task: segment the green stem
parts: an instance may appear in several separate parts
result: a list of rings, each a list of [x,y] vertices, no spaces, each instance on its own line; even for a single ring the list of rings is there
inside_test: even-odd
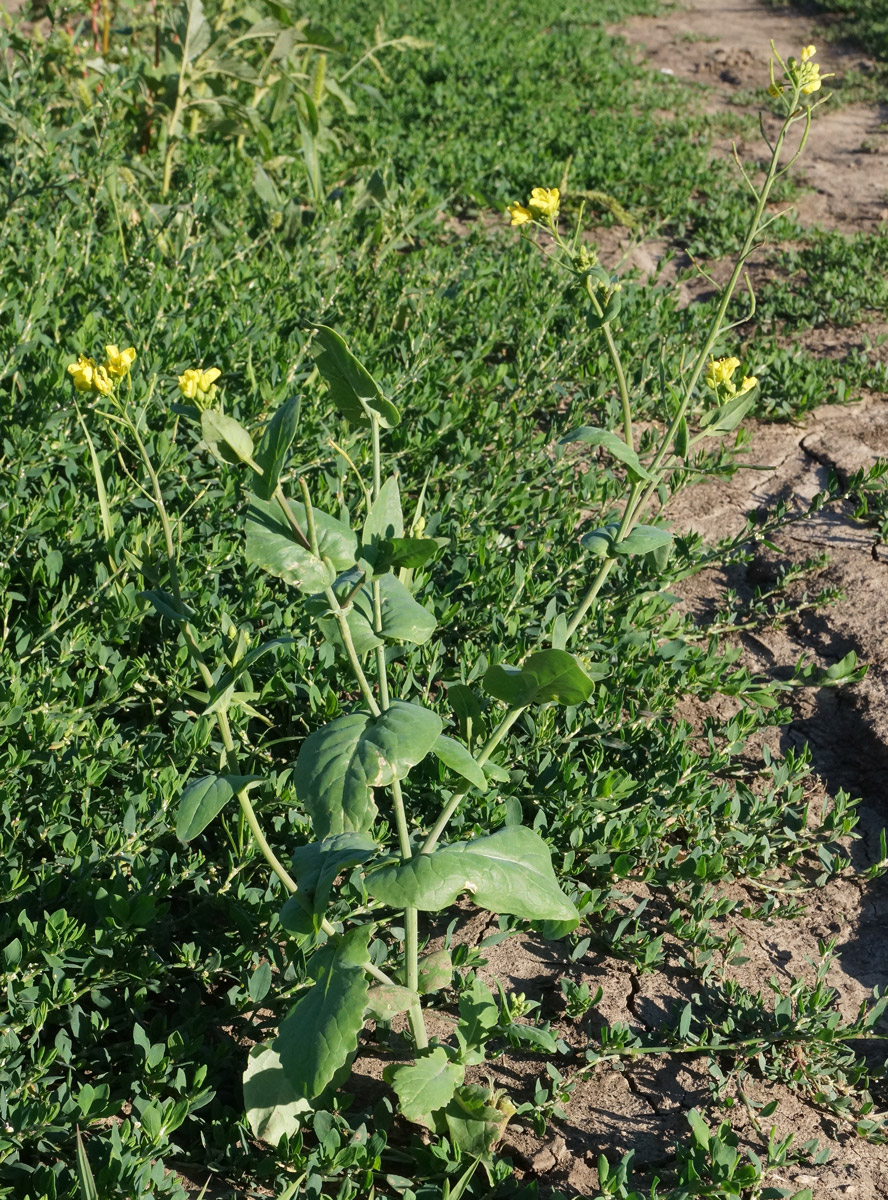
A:
[[[608,324],[604,324],[602,328],[611,361],[617,378],[621,401],[622,415],[624,430],[624,438],[629,447],[634,449],[634,438],[630,397],[619,351],[612,333]],[[586,292],[598,316],[603,317],[604,311],[596,295],[589,276],[587,274],[585,281]]]
[[[421,854],[429,854],[433,851],[446,827],[462,799],[468,791],[468,784],[455,791],[443,809],[421,848]],[[476,759],[479,765],[483,765],[511,728],[520,715],[525,711],[526,706],[509,709],[488,739]]]
[[[137,444],[143,463],[151,481],[155,506],[161,522],[167,556],[170,585],[179,611],[184,613],[185,607],[181,593],[175,543],[172,527],[165,505],[159,478],[135,423],[125,414],[128,427]],[[310,903],[281,863],[265,838],[245,789],[237,793],[238,802],[255,842],[271,868],[291,894],[298,896],[300,904],[309,912],[313,911]],[[194,631],[187,621],[182,622],[182,633],[192,658],[208,692],[212,691],[214,684],[213,676],[205,659]],[[226,762],[233,774],[240,774],[234,741],[226,711],[220,710],[215,715],[226,756]],[[336,931],[325,918],[321,926],[329,936]]]

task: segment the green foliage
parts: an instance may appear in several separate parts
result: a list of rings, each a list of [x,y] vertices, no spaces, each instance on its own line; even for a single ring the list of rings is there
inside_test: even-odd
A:
[[[624,437],[603,328],[639,350],[628,371],[636,418],[668,417],[657,368],[674,384],[712,319],[705,304],[678,311],[674,289],[625,278],[604,324],[533,249],[482,219],[533,184],[561,182],[568,157],[567,216],[584,193],[594,222],[659,227],[697,255],[739,246],[748,214],[723,165],[709,163],[705,124],[676,80],[642,69],[605,24],[652,5],[548,3],[516,16],[512,4],[400,7],[392,46],[364,3],[321,4],[309,23],[289,5],[207,3],[159,5],[160,25],[121,6],[99,57],[87,23],[55,24],[43,41],[14,26],[3,34],[0,91],[3,436],[0,847],[3,853],[0,1192],[11,1196],[184,1196],[186,1174],[225,1190],[380,1191],[407,1168],[424,1194],[483,1195],[511,1173],[492,1150],[512,1112],[507,1097],[460,1074],[504,1052],[565,1055],[549,1026],[465,973],[484,951],[460,946],[423,954],[401,911],[466,894],[502,914],[499,937],[534,924],[597,949],[645,968],[668,963],[714,986],[732,948],[718,923],[730,907],[719,882],[827,878],[849,868],[837,842],[854,830],[854,804],[842,793],[820,813],[809,812],[807,755],[764,756],[752,780],[739,765],[763,728],[787,719],[786,688],[854,680],[854,662],[778,683],[740,668],[716,631],[709,640],[672,604],[671,581],[714,561],[736,561],[793,515],[783,509],[717,551],[643,523],[617,537],[628,483],[652,477],[652,441]],[[788,274],[758,298],[763,320],[798,327],[884,311],[882,240],[814,235],[782,259]],[[792,1081],[790,1027],[818,1051],[817,1084],[836,1118],[882,1136],[859,1099],[869,1080],[832,1018],[836,999],[821,990],[798,1028],[754,997],[732,997],[743,1036],[767,1045],[766,1077]],[[391,1081],[408,1117],[427,1117],[432,1145],[386,1146],[389,1123],[340,1088],[369,1021],[421,1027],[420,998],[454,1027],[446,1049],[395,1042],[405,1061]],[[833,366],[761,338],[754,347],[758,411],[788,416],[834,396]],[[137,367],[120,392],[129,427],[102,396],[72,396],[66,362],[114,341],[137,345]],[[675,1162],[679,1190],[696,1174],[714,1188],[730,1133],[694,1134]],[[673,712],[679,697],[733,696],[739,712],[695,742]],[[220,366],[219,396],[202,409],[176,393],[175,375],[210,362]],[[349,641],[374,685],[382,662],[393,700],[378,717],[348,674]],[[519,1119],[544,1124],[565,1101],[566,1084],[549,1061],[545,1088]],[[715,446],[668,478],[675,491],[699,471],[732,472],[732,448]],[[611,558],[610,573],[567,650],[570,605]],[[843,392],[885,381],[871,348],[849,357]],[[727,632],[772,616],[781,595],[724,615]],[[551,446],[580,428],[602,458],[583,463]],[[664,913],[626,898],[625,879],[668,893]],[[722,1014],[695,1010],[688,1032],[702,1054]],[[384,429],[388,464],[374,496],[374,420]],[[879,516],[879,478],[873,472],[852,488]],[[706,397],[694,394],[685,430],[696,437]],[[764,891],[760,911],[772,920],[788,909]],[[581,541],[608,529],[599,560]],[[615,97],[631,97],[618,128],[611,113]],[[503,705],[528,707],[502,729]],[[843,501],[837,481],[818,504]],[[673,112],[668,138],[654,113]]]

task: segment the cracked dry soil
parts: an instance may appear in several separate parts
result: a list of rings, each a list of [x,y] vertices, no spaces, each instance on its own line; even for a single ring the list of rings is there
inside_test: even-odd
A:
[[[880,860],[879,833],[888,820],[885,781],[888,776],[888,549],[874,550],[875,533],[854,520],[847,506],[792,525],[775,539],[779,551],[762,550],[749,565],[707,571],[682,585],[682,601],[704,628],[729,588],[748,599],[756,586],[774,581],[778,565],[827,552],[830,561],[814,586],[840,588],[844,598],[826,608],[807,610],[780,626],[739,635],[746,665],[762,673],[788,674],[801,655],[827,667],[853,649],[869,669],[865,679],[854,687],[794,692],[794,719],[788,727],[768,731],[759,741],[780,752],[809,746],[815,771],[808,781],[814,804],[843,790],[861,799],[859,839],[847,845],[854,867],[865,868]],[[673,1160],[675,1140],[687,1138],[687,1110],[697,1106],[712,1126],[727,1114],[743,1145],[761,1148],[761,1140],[743,1109],[721,1110],[713,1103],[705,1058],[647,1057],[616,1070],[603,1065],[575,1088],[562,1121],[555,1121],[543,1142],[513,1123],[505,1140],[519,1176],[539,1179],[543,1196],[554,1189],[571,1198],[597,1191],[597,1157],[602,1152],[611,1160],[633,1148],[642,1181]],[[825,486],[829,470],[843,477],[888,455],[888,399],[868,392],[852,404],[820,408],[799,424],[751,423],[752,441],[741,457],[767,470],[741,470],[732,480],[698,485],[679,497],[668,513],[676,531],[696,531],[710,542],[741,531],[747,513],[785,497],[800,508]],[[838,879],[808,894],[803,917],[763,923],[730,914],[721,927],[742,937],[745,961],[728,970],[741,984],[767,993],[769,979],[813,981],[819,940],[836,939],[837,957],[828,977],[845,1018],[851,1018],[875,987],[888,985],[888,878],[864,884]],[[619,31],[660,68],[701,85],[701,103],[715,116],[767,77],[770,37],[787,51],[812,41],[811,20],[788,10],[776,12],[754,0],[693,0],[658,17],[633,19]],[[574,964],[559,944],[517,939],[486,947],[483,975],[542,1003],[541,1015],[575,1041],[577,1028],[565,1021],[558,980],[565,974],[604,993],[582,1026],[594,1035],[603,1022],[623,1022],[646,1034],[669,1022],[702,984],[675,971],[638,974],[623,963],[590,953]],[[860,152],[866,138],[885,139],[883,110],[857,105],[825,112],[818,122],[815,150],[798,170],[810,189],[797,205],[803,223],[847,232],[878,229],[888,218],[888,158]],[[792,1166],[768,1179],[769,1186],[811,1190],[815,1199],[884,1200],[888,1195],[888,1147],[869,1143],[788,1088],[758,1083],[746,1088],[754,1102],[780,1101],[775,1115],[765,1123],[801,1143],[814,1138],[831,1153],[820,1166]],[[874,324],[863,330],[823,327],[794,339],[799,347],[834,360],[839,381],[843,357],[865,338],[878,347],[888,325]],[[500,1084],[527,1096],[544,1063],[508,1054],[494,1068]],[[728,717],[737,709],[734,701],[723,696],[707,704],[684,701],[678,714],[699,730],[707,716]],[[873,64],[855,50],[831,43],[820,50],[825,69],[868,71]],[[653,276],[667,244],[652,241],[636,249],[629,263]],[[487,927],[470,917],[455,939],[477,945]],[[361,1066],[370,1085],[382,1068],[371,1052]],[[869,1062],[876,1067],[885,1057],[877,1042]],[[700,296],[691,285],[681,299],[689,304]],[[747,899],[743,885],[735,884],[733,898]],[[723,153],[730,143],[714,140],[714,153]],[[625,887],[640,900],[645,889]]]

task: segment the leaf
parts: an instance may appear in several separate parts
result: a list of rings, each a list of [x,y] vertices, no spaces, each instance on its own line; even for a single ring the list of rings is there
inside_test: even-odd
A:
[[[360,427],[370,427],[374,415],[383,428],[393,428],[401,421],[397,408],[386,399],[372,376],[350,352],[346,343],[333,329],[319,324],[316,336],[324,351],[316,360],[317,367],[328,384],[333,401],[349,422]]]
[[[654,478],[641,464],[636,453],[622,438],[610,431],[594,427],[583,426],[562,437],[559,443],[563,445],[579,441],[595,446],[601,446],[630,468],[631,472],[639,479],[650,481]]]
[[[673,533],[661,527],[639,524],[634,527],[627,536],[615,545],[615,550],[618,555],[636,555],[648,553],[670,545],[673,541]]]
[[[499,1022],[499,1008],[491,990],[481,979],[476,976],[470,987],[459,996],[459,1012],[458,1035],[466,1046],[473,1049],[483,1050],[484,1043],[489,1039],[489,1033]]]
[[[619,541],[615,540],[619,527],[614,523],[589,532],[581,537],[581,545],[597,557],[613,558],[647,553],[672,544],[673,534],[662,527],[640,524],[635,526],[626,537]]]
[[[320,1095],[357,1046],[358,1035],[363,1025],[369,987],[363,966],[368,960],[368,942],[374,926],[369,924],[353,928],[315,954],[312,963],[319,962],[315,984],[301,996],[281,1025],[277,1037],[271,1044],[279,1056],[282,1069],[295,1094],[309,1100]]]
[[[249,785],[261,782],[261,776],[222,775],[208,775],[194,781],[188,785],[182,795],[177,816],[176,833],[180,840],[187,843],[200,834],[207,825],[217,816],[232,797]]]
[[[254,445],[250,435],[237,420],[217,410],[202,410],[201,415],[201,428],[203,440],[216,458],[227,463],[235,463],[239,461],[249,463],[253,458]]]
[[[368,892],[382,903],[397,909],[415,907],[423,911],[440,911],[452,904],[459,895],[467,891],[478,906],[496,913],[506,913],[525,919],[579,921],[575,908],[558,886],[547,845],[534,831],[522,826],[510,826],[488,836],[440,847],[429,854],[418,854],[408,861],[391,860],[380,868],[368,872],[365,879]]]
[[[250,977],[248,984],[248,993],[251,1000],[254,1004],[258,1004],[267,994],[271,987],[272,977],[271,968],[269,962],[262,962]]]
[[[504,1096],[500,1097],[497,1104],[490,1103],[491,1097],[489,1090],[478,1085],[465,1085],[457,1090],[442,1114],[446,1132],[456,1147],[465,1154],[485,1159],[503,1133],[515,1109]]]
[[[191,63],[203,53],[209,47],[212,37],[212,30],[205,16],[201,0],[187,0],[188,19],[185,34],[184,57],[185,63]]]
[[[483,686],[488,693],[513,707],[521,707],[553,700],[565,704],[575,705],[585,702],[594,691],[594,679],[582,669],[574,656],[563,650],[549,649],[533,653],[520,668],[499,664],[489,667],[483,678]],[[606,673],[604,668],[593,668],[599,679]]]
[[[268,1043],[255,1045],[250,1052],[243,1080],[244,1102],[248,1122],[254,1135],[276,1147],[284,1135],[291,1137],[299,1130],[306,1116],[312,1112],[311,1103],[296,1091],[285,1075],[278,1053]]]
[[[294,771],[293,780],[297,796],[310,816],[316,836],[320,839],[345,832],[366,833],[372,827],[377,812],[372,789],[389,786],[395,779],[401,779],[430,752],[441,730],[441,719],[431,710],[401,701],[395,701],[377,718],[363,711],[340,717],[309,736],[301,746]]]
[[[315,593],[331,585],[336,577],[327,565],[300,544],[277,503],[252,496],[247,514],[245,552],[248,561],[306,592]],[[315,508],[314,515],[321,555],[331,560],[336,574],[354,565],[357,557],[357,537],[346,524]],[[306,514],[304,504],[291,502],[290,507],[301,528],[306,530]]]
[[[76,1171],[81,1200],[99,1200],[99,1194],[79,1128],[76,1128]]]
[[[398,484],[396,477],[392,476],[385,480],[376,499],[373,503],[365,521],[362,538],[362,555],[374,564],[380,542],[386,539],[401,538],[404,532],[404,524]],[[366,554],[369,549],[371,554]]]
[[[384,539],[379,544],[374,565],[377,574],[390,569],[404,567],[413,569],[422,567],[436,555],[442,547],[449,543],[449,539],[441,538],[398,537]]]
[[[353,597],[346,618],[357,653],[361,655],[373,649],[383,641],[425,644],[438,626],[434,615],[416,600],[405,585],[394,574],[385,574],[377,581],[380,589],[381,611],[381,627],[379,637],[375,631],[373,594],[370,586],[363,587]],[[309,601],[309,610],[314,612],[324,635],[333,644],[343,651],[338,622],[330,614],[326,598],[318,596]],[[353,590],[342,585],[353,580],[340,578],[336,582],[335,589],[338,594]]]
[[[453,962],[450,954],[445,948],[419,958],[418,967],[418,980],[419,992],[424,995],[433,993],[451,985],[453,973]]]
[[[277,487],[286,456],[296,431],[301,402],[299,396],[293,396],[278,407],[264,431],[255,454],[255,462],[262,470],[262,476],[254,478],[254,491],[261,500],[270,501]]]
[[[140,598],[148,600],[158,614],[176,622],[182,622],[193,620],[197,615],[193,609],[183,604],[180,611],[176,598],[170,593],[157,589],[153,589],[140,592],[136,595]]]
[[[701,419],[701,431],[707,436],[716,436],[733,431],[742,421],[754,403],[756,394],[755,389],[751,390],[736,397],[718,409],[707,412]]]
[[[377,849],[376,842],[363,834],[350,832],[339,834],[299,848],[292,855],[293,875],[300,890],[312,903],[315,913],[322,914],[327,906],[333,882],[342,871],[366,861]],[[293,901],[292,897],[285,903],[284,908]]]
[[[442,734],[438,738],[431,750],[444,764],[483,791],[487,789],[487,779],[483,769],[476,761],[468,749],[455,739]]]
[[[369,989],[367,1015],[377,1021],[389,1021],[401,1013],[408,1011],[419,1001],[419,995],[408,988],[393,984],[379,984]]]
[[[433,1112],[447,1105],[464,1077],[465,1069],[463,1064],[451,1061],[443,1048],[439,1047],[408,1065],[391,1064],[383,1070],[383,1079],[396,1091],[403,1116],[416,1123],[431,1127]]]

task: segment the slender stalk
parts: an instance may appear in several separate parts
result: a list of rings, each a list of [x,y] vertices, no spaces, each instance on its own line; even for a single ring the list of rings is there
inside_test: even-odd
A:
[[[163,497],[159,478],[136,425],[125,412],[127,426],[135,440],[144,465],[151,481],[155,507],[160,518],[167,557],[170,584],[179,612],[185,611],[179,579],[175,540]],[[297,885],[273,851],[262,831],[246,789],[242,789],[236,794],[242,814],[258,847],[268,863],[290,894],[297,896],[301,905],[308,911],[312,912],[312,906],[299,890]],[[213,677],[190,622],[182,621],[182,633],[194,662],[209,693],[214,687]],[[233,774],[240,774],[236,749],[227,714],[223,709],[215,714],[226,757],[226,763]],[[328,937],[336,931],[325,918],[321,925]]]
[[[622,415],[624,431],[624,438],[630,448],[634,449],[634,438],[630,398],[626,379],[618,347],[608,324],[604,324],[602,328],[609,354],[617,379],[621,401]],[[592,286],[590,277],[586,275],[585,288],[588,296],[598,316],[603,318],[604,312]]]
[[[421,849],[421,854],[429,854],[433,851],[446,827],[461,801],[468,791],[468,784],[455,791],[442,810],[432,829],[428,835]],[[511,728],[520,715],[525,711],[526,706],[509,709],[488,739],[476,759],[479,765],[483,765]]]

